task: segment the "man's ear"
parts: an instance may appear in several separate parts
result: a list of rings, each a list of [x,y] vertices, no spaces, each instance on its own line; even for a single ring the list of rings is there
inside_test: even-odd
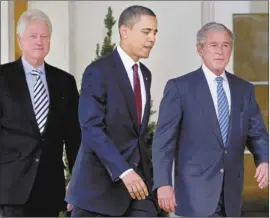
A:
[[[120,35],[121,38],[126,39],[128,38],[128,33],[129,29],[127,25],[121,25],[119,29]]]
[[[198,44],[195,46],[197,47],[197,51],[200,56],[202,56],[203,50],[203,46]]]

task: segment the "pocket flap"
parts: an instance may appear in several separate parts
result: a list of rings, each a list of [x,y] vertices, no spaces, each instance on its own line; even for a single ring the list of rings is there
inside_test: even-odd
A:
[[[11,162],[18,159],[20,155],[20,153],[18,152],[0,152],[0,163],[6,163]]]

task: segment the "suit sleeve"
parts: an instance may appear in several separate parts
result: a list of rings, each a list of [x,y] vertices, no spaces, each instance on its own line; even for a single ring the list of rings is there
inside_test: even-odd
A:
[[[90,64],[86,69],[83,76],[81,93],[80,97],[79,106],[79,118],[82,131],[82,143],[83,149],[87,152],[94,152],[105,167],[111,178],[114,181],[118,180],[118,178],[122,173],[131,168],[124,158],[123,158],[115,144],[108,134],[106,128],[106,122],[105,117],[107,106],[106,97],[106,88],[104,74],[97,69],[92,67]]]
[[[1,132],[2,123],[1,122],[3,114],[3,105],[2,98],[1,94],[3,93],[3,83],[2,72],[2,68],[3,68],[1,64],[0,67],[0,134]],[[1,143],[0,144],[0,152],[1,150]],[[0,142],[1,142],[1,138],[0,137]]]
[[[80,146],[81,138],[81,134],[79,122],[78,117],[78,112],[79,96],[74,77],[73,76],[68,80],[67,93],[67,99],[68,97],[67,104],[67,114],[65,122],[65,129],[66,127],[65,136],[65,143],[66,151],[68,162],[70,172],[72,172],[72,169],[75,162],[78,151]]]
[[[154,134],[152,149],[153,168],[154,178],[154,183],[153,190],[155,190],[161,186],[165,186],[169,185],[172,186],[172,167],[175,154],[180,123],[181,122],[182,114],[181,104],[180,97],[178,90],[175,84],[174,80],[169,80],[166,85],[163,96],[160,106],[159,111],[159,115],[156,130]]]
[[[254,92],[254,88],[252,85],[252,89],[251,96],[249,101],[248,114],[249,118],[248,122],[248,129],[247,146],[249,150],[250,150],[254,157],[254,161],[256,166],[263,162],[269,162],[269,157],[268,159],[269,151],[269,137],[265,127],[263,119],[258,105],[256,101]]]

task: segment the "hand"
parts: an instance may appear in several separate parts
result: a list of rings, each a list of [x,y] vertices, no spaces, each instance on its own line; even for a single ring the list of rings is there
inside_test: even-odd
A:
[[[158,188],[157,191],[158,205],[159,203],[160,208],[167,212],[175,212],[175,207],[177,206],[175,197],[175,193],[173,187],[171,186],[162,186]]]
[[[73,205],[69,204],[67,204],[67,211],[69,211],[69,212],[73,209]],[[69,182],[66,187],[66,193],[67,191],[69,186]]]
[[[268,186],[269,182],[269,173],[268,168],[269,170],[269,164],[267,163],[262,163],[256,168],[256,172],[254,177],[257,179],[258,184],[259,188],[263,189],[264,188]]]
[[[147,188],[147,187],[141,177],[134,171],[129,171],[122,179],[122,180],[129,192],[130,196],[134,199],[138,198],[137,199],[139,200],[144,199],[149,195]]]

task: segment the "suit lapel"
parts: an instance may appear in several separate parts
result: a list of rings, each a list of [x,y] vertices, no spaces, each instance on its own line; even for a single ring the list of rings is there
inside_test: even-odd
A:
[[[56,94],[58,90],[59,85],[56,78],[54,77],[56,76],[51,67],[46,63],[45,62],[46,79],[48,88],[50,104],[49,102],[49,110],[47,119],[45,128],[44,132],[45,134],[48,128],[48,124],[50,120],[55,120],[53,116],[54,116],[54,112],[53,114],[54,109],[57,104],[57,100],[61,100],[57,98],[58,95]]]
[[[231,101],[230,120],[228,134],[228,144],[229,146],[232,139],[232,135],[233,133],[236,134],[239,130],[236,124],[240,123],[241,101],[241,96],[239,90],[237,90],[237,86],[238,87],[236,82],[237,82],[230,73],[226,72],[226,74],[228,81],[230,90],[231,100]]]
[[[143,117],[140,130],[141,132],[145,132],[144,131],[148,124],[149,112],[151,100],[150,97],[151,96],[150,93],[150,83],[149,79],[151,79],[147,77],[147,75],[146,71],[142,65],[141,66],[141,70],[143,77],[145,86],[146,98],[146,103],[145,105]]]
[[[116,75],[118,84],[126,100],[127,105],[130,116],[135,126],[135,128],[137,131],[138,133],[138,127],[137,114],[136,109],[135,98],[127,73],[120,57],[116,49],[113,52],[114,61],[115,75]]]
[[[14,71],[10,76],[10,80],[12,84],[12,89],[13,94],[12,94],[17,101],[20,102],[21,107],[25,113],[28,118],[28,119],[37,133],[40,133],[38,127],[35,116],[33,107],[29,90],[27,83],[25,74],[21,60],[22,59],[20,59],[15,62],[15,67]]]
[[[203,111],[203,116],[205,119],[205,124],[208,125],[215,135],[220,145],[223,147],[223,143],[220,131],[220,129],[213,101],[207,82],[207,81],[203,72],[202,68],[201,67],[198,71],[198,85],[196,91],[197,100],[200,102],[200,106],[202,107]]]

